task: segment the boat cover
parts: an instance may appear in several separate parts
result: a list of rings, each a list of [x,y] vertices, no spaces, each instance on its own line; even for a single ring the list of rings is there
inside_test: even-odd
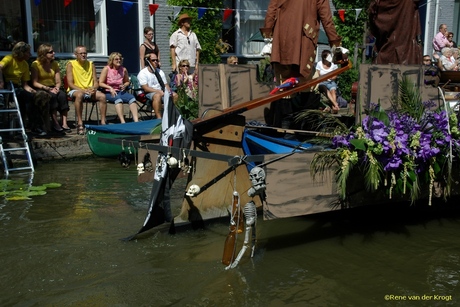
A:
[[[136,122],[132,122],[121,124],[97,125],[85,125],[86,129],[108,133],[127,135],[147,135],[151,134],[151,130],[161,124],[162,120],[160,119],[154,119],[150,120]]]

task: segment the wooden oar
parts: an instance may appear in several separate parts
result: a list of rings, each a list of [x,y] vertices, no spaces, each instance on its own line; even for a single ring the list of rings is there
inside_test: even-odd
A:
[[[335,70],[329,73],[308,81],[301,83],[290,89],[282,91],[272,95],[251,100],[250,101],[235,105],[225,109],[221,112],[210,116],[205,118],[198,118],[192,121],[195,129],[203,127],[211,123],[222,120],[224,118],[233,115],[240,114],[244,112],[264,105],[280,99],[284,97],[310,88],[318,84],[342,73],[346,71],[352,67],[351,61],[348,61],[348,65]]]

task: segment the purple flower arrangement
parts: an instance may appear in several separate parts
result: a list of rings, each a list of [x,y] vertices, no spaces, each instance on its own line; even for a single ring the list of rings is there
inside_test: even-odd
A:
[[[446,110],[433,110],[432,103],[425,103],[424,108],[417,117],[401,110],[388,112],[383,111],[377,106],[362,120],[362,124],[346,134],[335,136],[332,140],[333,148],[337,149],[336,157],[341,167],[337,171],[337,181],[342,199],[346,199],[346,182],[353,167],[358,166],[364,177],[367,190],[375,191],[384,189],[390,199],[395,192],[401,195],[410,190],[412,202],[417,199],[422,187],[429,186],[430,190],[429,194],[430,204],[434,182],[444,181],[445,185],[449,186],[451,166],[453,162],[457,161],[460,153],[460,137],[457,116],[453,113],[449,114]]]

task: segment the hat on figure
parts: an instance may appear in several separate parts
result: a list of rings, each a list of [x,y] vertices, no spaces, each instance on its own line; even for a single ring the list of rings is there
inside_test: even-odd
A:
[[[191,19],[193,18],[191,17],[186,13],[183,14],[181,14],[178,19],[178,25],[181,25],[182,21],[188,19],[192,20]]]

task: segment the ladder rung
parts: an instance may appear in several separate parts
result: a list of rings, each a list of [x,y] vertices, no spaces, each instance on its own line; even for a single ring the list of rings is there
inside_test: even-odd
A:
[[[10,108],[8,109],[0,109],[0,113],[14,113],[12,112],[17,113],[18,111],[18,110],[14,108]]]
[[[32,170],[33,170],[33,167],[29,166],[26,166],[24,167],[10,168],[7,170],[12,171],[27,170],[27,169]]]
[[[0,129],[0,132],[8,132],[19,131],[23,131],[23,128],[7,128],[5,129]]]
[[[3,149],[5,153],[6,152],[10,152],[23,150],[27,150],[27,147],[18,147],[16,148],[5,148]]]

